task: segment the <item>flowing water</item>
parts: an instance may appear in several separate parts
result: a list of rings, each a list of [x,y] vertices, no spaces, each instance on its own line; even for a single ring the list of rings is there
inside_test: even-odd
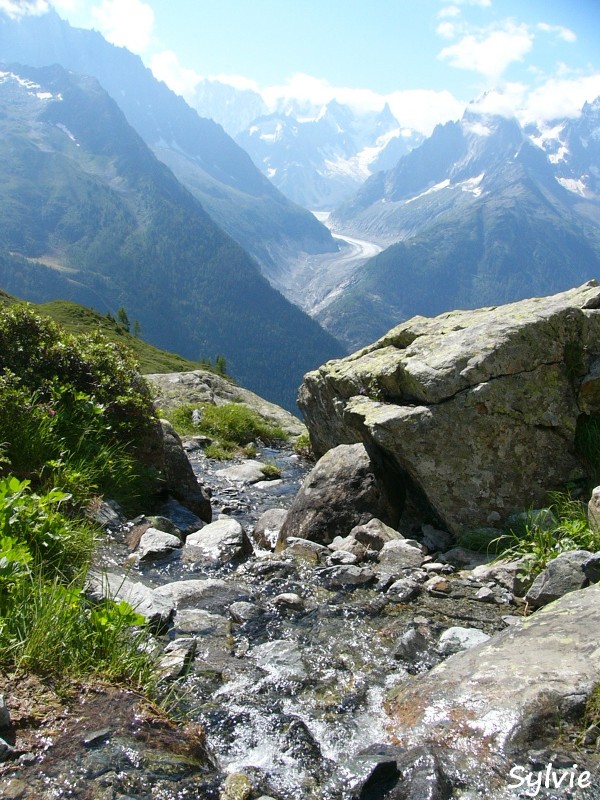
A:
[[[23,794],[0,793],[0,797],[48,798],[67,797],[114,800],[133,798],[218,798],[225,774],[243,772],[251,778],[256,798],[262,793],[283,800],[341,800],[351,796],[351,789],[365,765],[356,754],[388,742],[383,704],[386,693],[412,673],[431,665],[431,661],[406,663],[395,657],[395,645],[404,632],[424,623],[437,631],[470,620],[490,632],[502,626],[498,608],[451,600],[452,612],[462,617],[458,623],[451,616],[447,600],[425,596],[413,605],[392,605],[375,588],[327,589],[320,575],[321,565],[302,558],[291,559],[258,549],[238,562],[219,565],[195,560],[181,554],[139,569],[138,577],[151,586],[187,579],[213,578],[221,581],[209,603],[200,608],[178,609],[173,626],[164,639],[195,636],[198,648],[187,674],[170,685],[169,700],[175,713],[182,712],[205,730],[213,765],[191,753],[148,751],[152,742],[143,725],[124,736],[115,732],[97,736],[101,746],[81,747],[81,742],[66,743],[30,774]],[[207,460],[201,453],[190,456],[196,472],[211,489],[214,515],[225,512],[239,521],[248,533],[264,509],[289,506],[311,464],[289,451],[264,449],[256,457],[282,469],[282,480],[257,487],[234,484],[216,472],[227,465]],[[237,624],[228,609],[235,598],[255,604],[255,616]],[[123,563],[127,551],[117,539],[102,551],[105,564]],[[281,593],[295,593],[302,597],[301,610],[274,602]],[[87,734],[94,723],[88,719]]]

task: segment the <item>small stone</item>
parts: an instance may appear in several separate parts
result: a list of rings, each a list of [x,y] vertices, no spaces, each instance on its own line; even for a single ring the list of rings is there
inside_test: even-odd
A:
[[[492,589],[488,587],[483,587],[475,594],[475,599],[476,599],[482,602],[488,602],[492,603],[495,602],[495,595]]]
[[[273,598],[273,604],[283,610],[302,611],[304,608],[304,601],[298,594],[289,592],[291,593],[283,593],[278,595]]]
[[[313,564],[316,564],[325,559],[329,554],[328,548],[322,545],[304,538],[296,537],[288,537],[286,546],[280,555],[289,556],[305,560]]]
[[[432,594],[442,594],[446,595],[450,593],[451,589],[451,586],[448,580],[440,576],[435,576],[430,578],[423,584],[423,588],[428,592]]]
[[[82,744],[86,747],[90,748],[104,743],[108,741],[112,735],[113,731],[109,728],[105,728],[103,729],[97,730],[85,735],[85,736],[82,740]]]
[[[7,761],[12,760],[17,757],[17,752],[14,747],[13,747],[3,739],[0,737],[0,763]]]
[[[367,547],[351,535],[344,537],[339,536],[335,538],[329,546],[329,549],[335,552],[346,552],[350,553],[356,557],[356,563],[364,560],[367,554]]]
[[[576,550],[561,554],[551,561],[545,569],[536,578],[526,596],[527,603],[536,608],[544,606],[570,592],[583,588],[588,580],[583,568],[585,563],[589,561],[593,554],[588,551]]]
[[[158,560],[166,557],[170,555],[177,549],[182,547],[181,539],[177,536],[149,527],[141,537],[135,556],[139,562]]]
[[[357,556],[349,551],[341,550],[336,550],[328,557],[326,563],[331,566],[342,564],[348,565],[349,564],[356,564],[358,560]]]
[[[159,673],[163,679],[175,679],[187,671],[195,655],[197,647],[197,640],[192,637],[183,638],[183,637],[170,642],[165,648],[164,655],[159,659],[157,667]]]
[[[473,628],[468,628],[456,626],[448,629],[442,633],[438,642],[438,649],[442,654],[447,656],[473,647],[489,640],[489,636],[479,629]]]
[[[354,565],[342,565],[334,567],[326,567],[319,571],[319,576],[326,587],[331,589],[355,586],[363,586],[373,582],[375,575],[372,570]]]
[[[268,550],[274,550],[277,543],[278,536],[284,521],[287,515],[287,510],[282,508],[272,508],[264,512],[256,522],[252,531],[252,538],[258,547]]]
[[[240,624],[251,620],[256,619],[264,614],[264,610],[254,603],[243,601],[239,601],[231,604],[229,608],[229,613],[233,621]]]
[[[450,564],[446,564],[439,562],[431,562],[423,564],[422,568],[428,573],[451,574],[456,570]]]
[[[219,800],[247,800],[251,797],[253,788],[251,779],[243,773],[231,773],[225,780],[219,796]]]
[[[386,597],[393,602],[404,603],[416,597],[419,592],[419,584],[415,581],[408,578],[396,580],[387,590]]]
[[[400,540],[404,538],[400,533],[376,518],[374,518],[364,525],[355,526],[350,532],[350,536],[370,550],[380,551],[386,542],[394,540]]]

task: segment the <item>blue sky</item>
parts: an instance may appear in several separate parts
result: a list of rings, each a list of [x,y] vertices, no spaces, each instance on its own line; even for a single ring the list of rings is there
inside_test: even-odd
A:
[[[139,54],[156,75],[191,101],[198,80],[212,77],[260,91],[272,105],[276,97],[293,96],[321,103],[334,97],[359,107],[380,107],[386,99],[403,124],[428,132],[436,122],[457,117],[468,102],[488,92],[481,106],[486,110],[517,114],[522,121],[550,119],[555,116],[575,115],[583,103],[600,95],[600,0],[94,0],[92,0],[54,0],[55,9],[75,26],[96,28],[110,40]],[[0,0],[0,10],[44,12],[49,0]]]

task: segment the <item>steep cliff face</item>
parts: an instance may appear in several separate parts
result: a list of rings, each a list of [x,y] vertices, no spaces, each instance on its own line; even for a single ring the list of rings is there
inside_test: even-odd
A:
[[[595,281],[561,294],[497,307],[447,313],[435,318],[416,317],[397,327],[375,343],[346,358],[330,362],[305,376],[299,398],[317,455],[339,444],[364,441],[392,458],[406,484],[409,497],[455,534],[466,528],[501,524],[512,512],[541,503],[547,491],[584,475],[586,466],[576,449],[576,437],[600,409],[598,378],[600,370],[600,289]]]

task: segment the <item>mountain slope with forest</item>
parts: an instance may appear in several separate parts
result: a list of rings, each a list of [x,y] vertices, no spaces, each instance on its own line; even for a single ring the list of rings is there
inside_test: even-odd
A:
[[[312,214],[287,200],[254,165],[248,155],[213,121],[201,117],[163,83],[155,79],[139,58],[127,50],[111,45],[98,32],[73,28],[52,10],[44,14],[11,19],[0,11],[0,52],[5,63],[12,61],[39,67],[57,64],[79,73],[94,76],[119,106],[130,124],[154,152],[201,202],[208,213],[219,225],[256,258],[266,275],[283,269],[288,254],[327,252],[335,251],[337,247],[328,230],[317,221]]]
[[[341,353],[340,345],[307,316],[272,289],[248,254],[216,226],[197,201],[152,153],[95,79],[78,76],[57,66],[41,70],[13,65],[0,75],[0,200],[4,212],[0,219],[0,285],[7,291],[33,301],[69,299],[106,312],[125,306],[131,319],[138,319],[147,338],[153,344],[193,360],[224,354],[231,374],[243,384],[287,408],[294,408],[295,390],[307,369]]]

